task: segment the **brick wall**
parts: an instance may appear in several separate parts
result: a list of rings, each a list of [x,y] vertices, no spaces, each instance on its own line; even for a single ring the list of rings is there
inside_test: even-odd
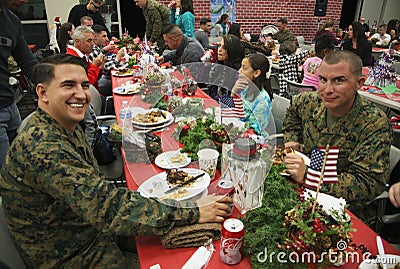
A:
[[[307,42],[313,38],[318,26],[318,17],[314,17],[315,0],[290,0],[292,1],[283,0],[279,1],[275,0],[237,0],[237,8],[236,21],[242,25],[244,33],[253,34],[259,34],[263,26],[267,24],[277,24],[277,20],[282,17],[287,17],[289,22],[288,26],[295,36],[300,35],[304,36]],[[327,19],[334,19],[336,28],[339,23],[343,0],[328,0],[327,17],[321,17],[321,24]],[[196,23],[195,28],[198,28],[200,18],[210,16],[210,0],[193,0]],[[170,2],[165,0],[159,0],[166,5]]]

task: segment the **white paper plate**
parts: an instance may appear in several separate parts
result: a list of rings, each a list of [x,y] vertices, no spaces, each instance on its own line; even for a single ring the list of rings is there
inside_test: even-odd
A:
[[[380,268],[378,262],[383,261],[384,258],[386,260],[386,264],[388,269],[393,268],[398,263],[400,263],[400,256],[396,255],[386,254],[387,255],[384,255],[382,261],[378,255],[377,259],[367,259],[362,262],[359,266],[358,268],[361,269],[378,269]]]
[[[143,126],[137,125],[133,123],[132,124],[133,127],[140,130],[141,131],[146,131],[144,132],[151,131],[156,131],[160,129],[162,129],[174,123],[174,119],[173,117],[170,121],[166,122],[165,123],[161,125],[151,126]]]
[[[118,73],[119,71],[114,72],[113,75],[113,76],[118,77],[122,77],[133,76],[135,72],[133,69],[131,69],[126,72],[122,73]]]
[[[191,158],[186,155],[188,154],[184,153],[181,153],[179,149],[175,151],[171,151],[165,152],[157,156],[155,160],[155,164],[159,167],[163,169],[167,169],[180,168],[184,167],[190,164],[191,162]],[[173,158],[179,155],[183,156],[182,157],[182,161],[174,161]]]
[[[200,178],[189,184],[179,189],[166,195],[163,193],[170,188],[175,187],[168,183],[166,179],[166,172],[162,172],[150,178],[143,183],[139,186],[138,190],[143,197],[147,197],[166,198],[178,200],[180,201],[189,199],[199,195],[207,189],[210,183],[210,176],[206,173]],[[204,171],[198,169],[190,168],[183,168],[179,170],[187,172],[191,176],[196,176],[200,174],[204,173]]]
[[[139,93],[141,89],[142,85],[143,84],[137,83],[133,83],[135,84],[131,84],[124,86],[117,87],[113,89],[113,92],[120,95],[129,95]]]
[[[141,128],[146,128],[158,126],[163,125],[171,121],[173,121],[173,117],[171,113],[167,111],[163,110],[155,109],[149,109],[151,110],[146,110],[145,113],[138,113],[132,112],[133,114],[133,119],[132,121],[133,125],[143,127]],[[152,111],[159,111],[164,113],[165,117],[165,118],[160,117],[160,118],[157,122],[147,123],[136,121],[135,121],[134,117],[140,114],[144,114]]]

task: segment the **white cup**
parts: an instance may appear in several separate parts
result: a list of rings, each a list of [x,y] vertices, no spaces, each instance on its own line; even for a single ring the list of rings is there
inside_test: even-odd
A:
[[[219,153],[217,150],[213,149],[200,149],[197,154],[199,159],[199,168],[204,171],[208,173],[212,180],[215,176]]]

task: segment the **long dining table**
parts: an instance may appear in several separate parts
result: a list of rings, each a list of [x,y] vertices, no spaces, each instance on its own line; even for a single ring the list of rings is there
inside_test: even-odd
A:
[[[181,268],[197,249],[196,247],[185,248],[167,249],[162,246],[159,236],[136,236],[135,238],[138,255],[141,268],[149,268],[154,265],[159,265],[162,269],[169,268],[167,269]],[[134,163],[126,160],[125,152],[122,150],[124,161],[124,169],[127,187],[131,190],[136,191],[143,182],[152,176],[165,171],[153,164],[141,163]],[[375,238],[377,234],[350,212],[353,226],[356,230],[353,234],[353,242],[357,244],[362,244],[374,255],[378,254]],[[119,117],[122,101],[127,100],[131,106],[139,107],[147,109],[152,105],[144,102],[140,94],[130,95],[121,95],[113,93],[114,105],[118,124],[122,124]],[[220,242],[219,240],[213,243],[216,250],[212,256],[207,268],[223,269],[226,268],[251,268],[250,258],[246,257],[242,259],[240,263],[233,266],[223,263],[219,256]],[[171,136],[176,127],[175,122],[159,131],[155,132],[161,139],[163,152],[173,150],[177,150],[182,146]],[[202,90],[198,89],[193,97],[204,99],[204,108],[219,105],[205,93]],[[117,77],[112,74],[112,84],[114,88],[132,81],[132,77]],[[208,189],[208,194],[215,193],[216,188],[216,184],[220,176],[218,172],[213,180],[212,180]],[[387,254],[400,254],[395,248],[385,241],[383,242]],[[345,264],[339,268],[351,269],[357,268],[361,260]],[[198,162],[193,162],[187,167],[198,168]],[[238,217],[239,213],[235,207],[233,215]]]

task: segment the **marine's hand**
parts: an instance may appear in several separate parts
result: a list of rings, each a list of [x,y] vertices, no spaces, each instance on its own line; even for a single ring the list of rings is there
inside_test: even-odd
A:
[[[198,200],[197,203],[199,207],[200,215],[198,223],[217,222],[223,222],[225,217],[230,213],[230,209],[228,204],[233,202],[232,198],[225,196],[219,196],[209,195]]]
[[[389,198],[393,205],[398,208],[399,206],[400,208],[400,182],[397,183],[391,186],[391,188],[389,190]]]
[[[285,156],[284,161],[286,165],[286,171],[296,182],[301,183],[303,182],[305,173],[306,173],[306,166],[302,157],[299,155],[295,153],[290,153]]]

